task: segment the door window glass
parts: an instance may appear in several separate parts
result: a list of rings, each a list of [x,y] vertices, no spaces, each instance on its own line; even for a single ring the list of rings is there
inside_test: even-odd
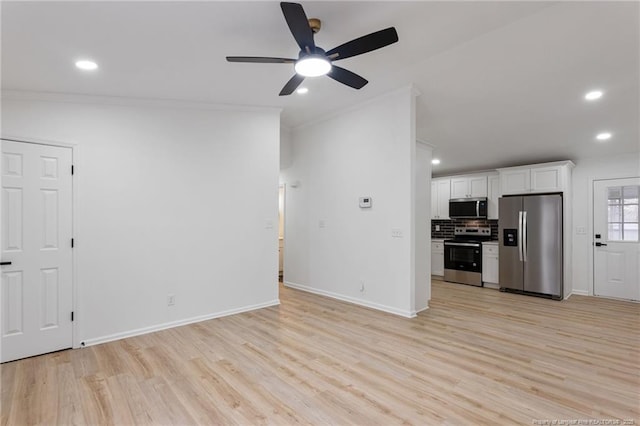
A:
[[[640,186],[636,185],[630,186],[608,187],[608,240],[613,241],[639,241],[639,204]]]

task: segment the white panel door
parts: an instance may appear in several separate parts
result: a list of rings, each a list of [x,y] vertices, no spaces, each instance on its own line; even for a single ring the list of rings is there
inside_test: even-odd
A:
[[[72,347],[72,327],[71,322],[72,300],[72,210],[71,149],[35,144],[3,141],[1,166],[2,186],[1,213],[1,261],[6,264],[1,266],[1,324],[2,346],[1,361],[4,362]]]
[[[640,264],[639,217],[640,178],[631,178],[594,181],[593,209],[594,213],[594,295],[635,300],[640,300]]]

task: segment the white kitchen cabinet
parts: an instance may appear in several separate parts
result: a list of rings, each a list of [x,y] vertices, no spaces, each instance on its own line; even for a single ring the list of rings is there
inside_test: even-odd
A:
[[[449,199],[451,198],[450,193],[450,179],[433,179],[431,189],[431,215],[432,219],[437,219],[442,220],[449,219]]]
[[[470,175],[466,176],[457,176],[451,178],[451,199],[487,197],[488,195],[487,180],[487,175]]]
[[[503,195],[516,194],[539,193],[562,192],[567,191],[571,170],[574,165],[571,161],[564,161],[560,162],[547,163],[516,167],[503,168],[499,169],[501,190]]]
[[[488,219],[492,219],[495,220],[499,219],[499,199],[501,195],[500,180],[500,176],[497,174],[488,176]]]
[[[431,275],[444,276],[444,243],[441,241],[432,241],[431,246]]]
[[[482,248],[482,279],[486,287],[490,287],[497,288],[499,283],[499,248],[498,244],[487,244],[483,243]]]

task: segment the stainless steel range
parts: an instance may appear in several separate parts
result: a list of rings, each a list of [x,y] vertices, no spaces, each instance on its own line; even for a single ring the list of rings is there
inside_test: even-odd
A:
[[[456,227],[454,230],[454,239],[444,241],[445,260],[444,279],[445,281],[472,285],[477,286],[482,286],[482,241],[486,241],[491,239],[491,231],[490,227]]]

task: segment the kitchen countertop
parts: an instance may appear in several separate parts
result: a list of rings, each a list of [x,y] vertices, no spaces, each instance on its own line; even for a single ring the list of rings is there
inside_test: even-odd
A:
[[[443,243],[445,239],[444,238],[434,239],[432,237],[431,241],[434,242],[439,243]]]
[[[492,240],[488,241],[483,241],[482,244],[485,245],[498,245],[499,243],[499,241],[497,240]]]

